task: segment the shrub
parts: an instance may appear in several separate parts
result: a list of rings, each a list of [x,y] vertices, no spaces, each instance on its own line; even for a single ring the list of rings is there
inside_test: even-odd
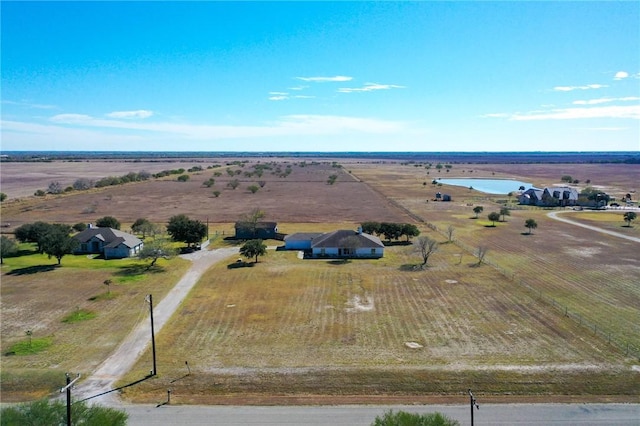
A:
[[[2,408],[0,417],[2,425],[58,425],[67,424],[66,404],[60,400],[41,400]],[[71,418],[73,424],[82,425],[98,425],[125,426],[128,418],[128,413],[112,408],[108,408],[93,404],[89,407],[86,402],[76,401],[71,406]]]
[[[401,411],[394,412],[393,410],[389,410],[381,417],[377,416],[371,426],[459,426],[459,422],[437,412],[433,413],[420,414]]]

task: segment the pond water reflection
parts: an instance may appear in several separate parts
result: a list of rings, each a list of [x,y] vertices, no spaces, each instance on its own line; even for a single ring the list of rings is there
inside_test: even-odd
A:
[[[530,183],[511,179],[498,179],[476,178],[441,178],[436,181],[439,183],[450,185],[466,187],[471,187],[475,190],[491,194],[506,194],[517,191],[522,187],[528,189],[534,186]]]

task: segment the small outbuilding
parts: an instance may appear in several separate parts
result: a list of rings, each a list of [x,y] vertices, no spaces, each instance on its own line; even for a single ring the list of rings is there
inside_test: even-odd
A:
[[[235,239],[275,239],[278,234],[277,222],[259,222],[255,223],[247,222],[235,222]]]

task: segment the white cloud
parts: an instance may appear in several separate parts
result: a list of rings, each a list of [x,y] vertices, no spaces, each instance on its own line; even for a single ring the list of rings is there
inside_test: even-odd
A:
[[[587,108],[575,108],[557,109],[546,111],[537,111],[523,114],[519,113],[513,114],[509,120],[520,121],[545,120],[589,119],[602,118],[637,119],[640,119],[640,105],[632,105],[630,106],[611,106]]]
[[[309,87],[310,86],[300,85],[302,86],[298,86],[290,87],[289,90],[300,91],[305,89]]]
[[[153,112],[148,110],[137,110],[133,111],[117,111],[106,114],[107,117],[119,119],[142,119],[150,117],[153,115]]]
[[[627,72],[623,71],[620,71],[616,73],[614,77],[614,80],[621,80],[626,78],[630,76],[629,75]]]
[[[505,113],[490,113],[479,116],[482,118],[507,118],[511,116],[511,114]]]
[[[357,88],[342,88],[338,89],[338,92],[343,93],[362,92],[366,92],[378,90],[386,90],[400,88],[406,88],[403,86],[388,84],[366,83],[363,87]]]
[[[91,116],[82,114],[61,114],[53,116],[49,120],[56,123],[71,124],[75,124],[90,123],[95,120]]]
[[[598,89],[608,87],[607,85],[595,84],[588,84],[590,85],[576,86],[557,86],[552,89],[555,91],[560,91],[565,92],[577,90],[583,90]]]
[[[613,102],[620,101],[624,102],[629,101],[636,101],[640,100],[640,97],[624,97],[620,98],[603,98],[587,100],[577,100],[572,103],[575,105],[593,105]]]
[[[322,77],[319,76],[315,77],[296,77],[296,80],[297,79],[308,82],[341,82],[350,81],[354,78],[347,76]]]
[[[22,107],[37,109],[55,109],[58,107],[54,105],[40,104],[39,104],[26,101],[20,101],[2,100],[1,102],[2,104],[19,106]]]
[[[320,135],[348,133],[390,133],[402,131],[407,125],[403,122],[344,116],[308,115],[291,115],[282,117],[277,121],[263,125],[246,126],[204,125],[185,123],[163,122],[138,122],[126,120],[111,120],[99,119],[83,114],[60,114],[50,118],[51,122],[61,126],[51,126],[60,129],[83,130],[91,128],[124,132],[128,130],[136,131],[135,135],[147,132],[159,136],[204,140],[213,140],[239,138],[254,138],[280,136]],[[28,127],[30,123],[20,123]]]
[[[270,96],[268,99],[272,101],[280,101],[289,99],[289,97],[285,95],[272,95],[274,96]]]

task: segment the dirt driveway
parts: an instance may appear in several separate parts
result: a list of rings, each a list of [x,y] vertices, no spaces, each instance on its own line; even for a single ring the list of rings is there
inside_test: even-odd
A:
[[[76,400],[86,399],[90,398],[92,402],[98,402],[109,405],[117,402],[116,393],[112,392],[115,382],[128,372],[150,343],[150,322],[143,321],[131,332],[114,353],[109,356],[98,368],[94,373],[80,384],[74,392],[74,396]],[[180,256],[192,261],[192,266],[163,300],[154,307],[154,330],[156,334],[160,331],[207,269],[214,264],[238,253],[239,249],[235,247],[212,250],[202,250]]]

